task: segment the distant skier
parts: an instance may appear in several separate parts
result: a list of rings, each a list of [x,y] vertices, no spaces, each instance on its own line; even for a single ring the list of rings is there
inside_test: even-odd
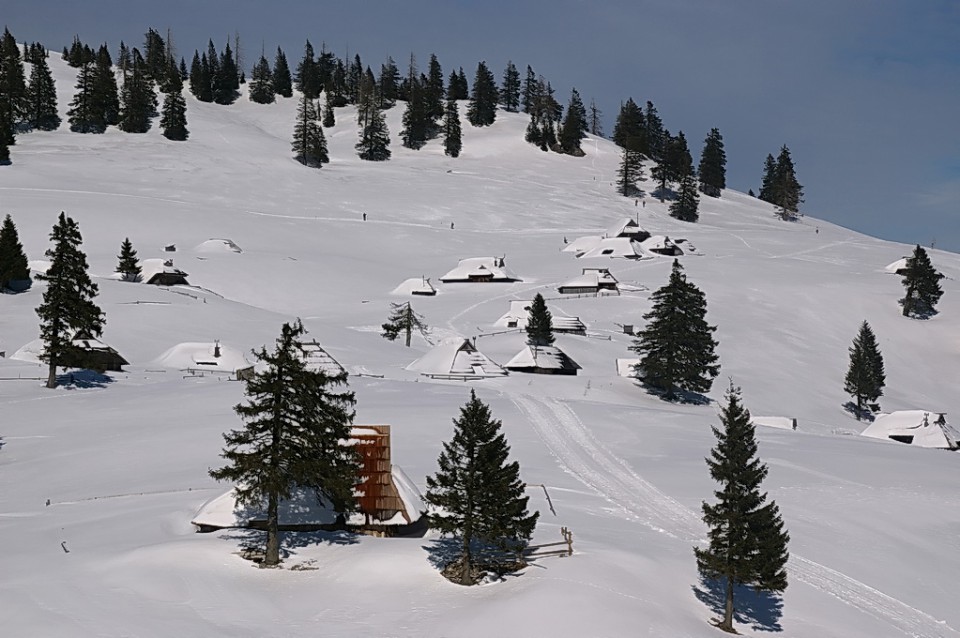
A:
[[[362,217],[363,221],[366,221],[367,219],[367,215],[364,211],[364,213],[362,213]]]
[[[450,225],[450,229],[453,230],[455,226],[453,221],[452,223],[451,221]]]

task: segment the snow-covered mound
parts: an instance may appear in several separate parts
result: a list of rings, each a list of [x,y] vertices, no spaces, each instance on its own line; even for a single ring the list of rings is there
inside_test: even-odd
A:
[[[180,369],[207,370],[225,371],[232,373],[252,365],[242,350],[229,345],[218,342],[188,342],[175,345],[167,350],[151,363],[152,366]]]
[[[230,253],[242,253],[242,250],[236,243],[229,239],[209,239],[196,246],[194,251],[198,253],[205,254]]]

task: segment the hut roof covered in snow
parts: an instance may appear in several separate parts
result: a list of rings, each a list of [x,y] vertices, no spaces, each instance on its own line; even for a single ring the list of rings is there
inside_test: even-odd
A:
[[[74,353],[65,355],[57,362],[65,368],[81,368],[99,371],[122,371],[121,366],[130,364],[116,350],[99,339],[86,335],[80,335],[72,340],[72,345],[75,349]],[[34,363],[40,363],[45,347],[44,342],[39,338],[24,345],[9,357],[12,359]]]
[[[160,285],[188,285],[187,273],[175,267],[172,259],[145,259],[140,262],[142,281],[149,284]]]
[[[406,367],[407,370],[419,372],[423,375],[438,378],[476,379],[481,378],[504,376],[508,373],[500,366],[493,362],[471,344],[468,340],[457,338],[439,344]]]
[[[397,295],[404,295],[433,296],[437,294],[437,290],[431,283],[429,278],[421,277],[416,277],[407,279],[394,289],[390,294]]]
[[[654,235],[641,242],[643,249],[647,251],[665,255],[682,255],[683,251],[679,246],[668,237],[663,235]]]
[[[584,268],[582,274],[559,285],[557,290],[563,294],[572,294],[598,292],[601,290],[618,291],[618,281],[606,268]]]
[[[555,346],[533,346],[527,345],[503,366],[507,369],[526,372],[536,372],[552,374],[574,374],[582,367]]]
[[[344,367],[315,340],[300,342],[303,358],[309,370],[320,371],[324,372],[327,376],[336,376],[345,372]]]
[[[184,342],[176,345],[167,350],[154,361],[153,365],[184,370],[212,370],[232,373],[247,368],[252,365],[246,358],[242,350],[229,345],[218,342]]]
[[[596,242],[592,247],[577,255],[579,258],[595,258],[602,257],[636,259],[642,259],[651,258],[644,251],[640,243],[636,242],[629,238],[603,238]]]
[[[521,329],[525,328],[529,319],[529,311],[532,301],[528,300],[510,300],[510,309],[495,322],[494,326],[502,328],[516,328]],[[569,317],[552,315],[552,328],[556,332],[584,334],[586,327],[578,317]]]
[[[458,265],[440,278],[441,282],[449,283],[456,282],[512,282],[521,280],[511,270],[506,267],[502,257],[477,257],[475,258],[467,258],[459,260]]]
[[[603,237],[612,238],[626,237],[629,238],[637,238],[639,241],[651,235],[633,219],[625,217],[619,220],[608,228]]]
[[[578,256],[591,249],[604,238],[601,236],[582,236],[572,241],[563,248],[562,252],[570,252],[574,253]]]
[[[877,416],[874,422],[861,432],[861,435],[873,438],[886,439],[921,447],[949,449],[957,449],[960,444],[960,434],[946,422],[945,417],[942,413],[922,410],[905,410]]]
[[[903,257],[887,265],[884,269],[887,273],[902,275],[906,273],[908,257]]]

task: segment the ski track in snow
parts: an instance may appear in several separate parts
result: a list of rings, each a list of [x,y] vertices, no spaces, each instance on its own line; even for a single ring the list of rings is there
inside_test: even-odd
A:
[[[540,398],[529,395],[517,395],[510,398],[530,422],[540,437],[565,471],[650,529],[682,541],[697,544],[705,543],[705,528],[698,515],[645,480],[591,434],[573,410],[563,401],[553,398]],[[787,572],[796,579],[829,595],[915,638],[947,638],[960,635],[948,625],[924,612],[840,572],[792,553]]]

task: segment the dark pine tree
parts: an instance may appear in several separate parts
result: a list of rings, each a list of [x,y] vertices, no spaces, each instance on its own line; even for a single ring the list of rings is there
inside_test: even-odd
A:
[[[297,488],[313,489],[318,496],[331,504],[341,519],[354,507],[353,490],[360,469],[354,449],[344,443],[349,439],[355,404],[354,393],[339,389],[347,384],[347,374],[330,375],[307,368],[300,343],[305,332],[299,320],[292,325],[284,323],[273,353],[263,347],[255,356],[266,368],[247,383],[245,391],[247,401],[233,408],[244,422],[243,428],[223,434],[226,446],[221,455],[228,464],[209,473],[216,481],[233,481],[238,503],[258,509],[266,503],[267,521],[264,566],[273,566],[279,564],[279,504],[282,499],[289,499]]]
[[[856,414],[858,421],[865,412],[865,408],[868,404],[875,403],[883,393],[885,382],[884,362],[875,336],[868,323],[864,320],[857,335],[849,349],[850,358],[848,370],[845,379],[844,391],[856,399]]]
[[[190,135],[187,128],[186,103],[183,94],[183,84],[178,72],[177,74],[171,74],[165,83],[168,91],[165,95],[161,113],[160,126],[163,134],[167,139],[175,141],[186,141]]]
[[[678,260],[674,260],[668,283],[652,294],[653,309],[642,317],[649,323],[640,331],[630,349],[641,356],[637,371],[645,385],[663,391],[665,400],[676,400],[678,390],[702,393],[708,392],[719,371],[718,356],[714,353],[717,343],[712,336],[716,328],[706,323],[706,295],[688,281]]]
[[[36,311],[40,319],[40,337],[44,344],[42,360],[48,364],[48,376],[46,387],[55,388],[57,384],[56,367],[76,358],[73,340],[79,333],[95,337],[101,336],[105,319],[101,309],[93,302],[98,293],[98,286],[89,278],[86,254],[80,249],[82,238],[77,223],[62,212],[50,235],[53,247],[44,252],[51,264],[45,273],[36,275],[39,280],[47,282],[47,287],[43,294],[43,301]]]
[[[118,265],[115,271],[121,275],[122,281],[133,282],[138,282],[141,280],[142,270],[137,253],[128,237],[121,244],[119,257],[118,258]]]
[[[349,65],[347,69],[346,80],[346,94],[349,104],[359,104],[361,87],[364,74],[364,68],[359,54],[355,54],[354,60]]]
[[[195,53],[192,60],[189,76],[189,88],[194,97],[201,101],[200,96],[203,91],[202,75],[203,73],[201,60],[199,52],[195,50]]]
[[[724,631],[735,633],[733,623],[735,607],[734,594],[736,586],[751,586],[755,591],[782,592],[787,586],[786,564],[789,557],[787,547],[789,539],[775,501],[766,502],[768,496],[760,488],[769,468],[757,458],[755,431],[748,412],[741,402],[740,390],[731,384],[720,417],[722,428],[712,427],[717,443],[706,460],[711,476],[720,486],[714,493],[717,502],[713,505],[703,502],[703,519],[708,527],[709,546],[705,549],[694,548],[698,569],[704,579],[725,581],[725,606],[723,618],[716,621],[717,626]]]
[[[776,172],[776,161],[772,154],[768,154],[765,159],[761,184],[757,198],[768,203],[773,203],[773,188]]]
[[[663,125],[662,120],[659,115],[658,111],[651,101],[647,101],[644,116],[644,125],[646,134],[648,149],[648,156],[659,162],[663,159],[670,137]]]
[[[558,137],[558,141],[563,152],[569,155],[584,156],[580,141],[586,137],[587,125],[587,116],[586,111],[578,92],[574,87]]]
[[[391,303],[391,314],[386,323],[382,324],[382,337],[390,341],[396,340],[401,335],[405,335],[405,347],[410,347],[413,332],[418,332],[425,337],[428,327],[422,315],[414,311],[410,302]]]
[[[618,190],[623,196],[628,197],[635,196],[638,192],[638,187],[637,183],[644,180],[642,159],[643,161],[643,155],[640,151],[623,148],[621,160],[617,175],[618,177]]]
[[[391,153],[389,146],[390,142],[389,132],[383,112],[376,108],[376,98],[375,91],[371,91],[366,99],[369,103],[365,104],[362,100],[357,112],[365,111],[367,114],[365,123],[361,126],[360,138],[355,147],[360,158],[369,161],[385,161],[390,159]]]
[[[621,105],[614,127],[612,139],[621,148],[639,152],[646,155],[649,151],[643,110],[630,98]]]
[[[542,294],[538,293],[533,300],[529,309],[529,313],[525,329],[527,336],[527,344],[531,346],[551,346],[555,340],[553,333],[552,316],[547,307]]]
[[[436,135],[439,122],[443,116],[445,108],[444,98],[445,94],[443,72],[436,55],[431,54],[426,78],[421,80],[423,87],[426,112],[428,120],[428,134],[431,138]]]
[[[474,126],[479,127],[492,125],[496,118],[496,110],[499,97],[495,79],[493,75],[486,66],[485,62],[481,61],[478,65],[475,77],[471,96],[467,111],[468,121]]]
[[[125,78],[120,97],[120,116],[118,127],[122,130],[129,133],[146,133],[150,127],[150,118],[155,97],[152,81],[146,75],[142,59],[135,48],[133,58],[133,62],[130,74]]]
[[[538,79],[531,66],[527,65],[526,70],[526,75],[523,81],[521,96],[521,107],[523,112],[530,114],[539,98],[538,92],[539,86]]]
[[[450,98],[447,102],[443,121],[444,151],[446,155],[454,158],[458,157],[462,149],[462,129],[457,102]]]
[[[459,100],[469,100],[469,83],[461,66],[458,71],[452,71],[447,86],[447,93],[448,99]]]
[[[269,104],[275,102],[275,93],[273,77],[268,61],[262,54],[259,60],[252,70],[248,91],[249,99],[255,103],[264,104]]]
[[[391,108],[395,105],[398,98],[399,85],[401,80],[398,68],[392,57],[388,57],[387,62],[381,66],[381,70],[378,82],[378,88],[380,99],[379,109],[383,110]]]
[[[152,28],[148,28],[144,42],[144,63],[143,73],[154,82],[159,83],[166,79],[168,62],[167,49],[167,45],[163,38],[157,31]]]
[[[240,74],[228,40],[222,53],[215,71],[212,76],[213,101],[218,104],[225,105],[233,104],[239,94]]]
[[[10,163],[10,155],[9,148],[7,144],[6,139],[2,136],[0,136],[0,166],[9,165]],[[0,127],[3,127],[3,122],[0,120]]]
[[[926,319],[936,314],[936,305],[944,293],[939,282],[945,276],[934,268],[926,251],[921,246],[916,245],[913,255],[907,259],[905,272],[902,282],[905,289],[905,297],[900,300],[903,316]]]
[[[519,72],[513,62],[509,60],[504,71],[500,95],[500,103],[506,112],[516,112],[520,109],[521,93],[521,81]]]
[[[711,197],[719,197],[722,189],[726,188],[725,175],[726,157],[722,137],[718,129],[713,127],[705,140],[698,168],[699,186],[700,191]]]
[[[8,145],[13,145],[15,141],[14,134],[16,126],[27,120],[29,111],[29,98],[20,48],[11,32],[5,28],[0,44],[0,138]]]
[[[306,166],[318,168],[329,161],[326,142],[322,129],[317,120],[316,105],[305,94],[301,94],[301,98],[294,130],[292,145],[292,149],[297,160]]]
[[[124,75],[128,72],[132,62],[130,50],[122,40],[119,46],[116,63],[117,68]]]
[[[10,290],[21,291],[29,287],[31,282],[28,260],[20,242],[17,229],[9,213],[0,227],[0,293]]]
[[[336,122],[334,109],[329,95],[327,95],[324,103],[322,117],[322,126],[326,128],[330,128],[334,127]]]
[[[677,195],[676,199],[672,202],[669,208],[669,214],[676,219],[688,222],[697,222],[699,218],[699,198],[696,175],[691,173],[687,173],[680,178]]]
[[[778,156],[771,186],[771,201],[778,209],[779,216],[786,221],[796,219],[799,209],[799,204],[803,202],[803,190],[796,177],[794,165],[787,145],[783,145]]]
[[[103,114],[103,119],[107,125],[118,125],[120,114],[120,97],[111,58],[107,48],[104,44],[99,49],[95,59],[96,63],[94,81],[95,88],[94,93],[95,109]],[[142,59],[135,48],[133,59],[139,59],[142,64]]]
[[[603,137],[602,112],[596,104],[595,100],[591,99],[590,108],[589,106],[587,124],[589,133],[594,136]]]
[[[510,448],[502,432],[500,421],[492,418],[489,407],[476,397],[472,389],[470,399],[460,412],[460,418],[454,420],[454,437],[444,444],[438,460],[439,469],[435,475],[427,477],[426,501],[443,512],[428,514],[429,525],[443,533],[461,537],[461,554],[453,580],[464,586],[476,583],[475,564],[475,542],[517,552],[526,546],[533,532],[540,513],[527,511],[528,497],[524,496],[525,484],[520,480],[518,462],[508,462]]]
[[[276,94],[286,98],[292,97],[292,88],[293,88],[291,75],[288,63],[284,52],[278,47],[274,62],[273,77],[273,87]]]
[[[96,74],[96,68],[92,61],[83,65],[80,69],[77,76],[76,93],[68,111],[68,120],[72,131],[82,133],[103,133],[107,125],[103,110],[98,108],[95,82]]]
[[[56,87],[47,63],[45,56],[38,56],[32,64],[28,94],[28,120],[31,127],[40,130],[56,130],[62,121],[58,113]]]
[[[402,118],[403,128],[401,132],[402,145],[407,148],[418,150],[425,145],[428,137],[431,122],[426,99],[426,90],[420,78],[414,78],[410,84],[407,93],[407,104]]]

